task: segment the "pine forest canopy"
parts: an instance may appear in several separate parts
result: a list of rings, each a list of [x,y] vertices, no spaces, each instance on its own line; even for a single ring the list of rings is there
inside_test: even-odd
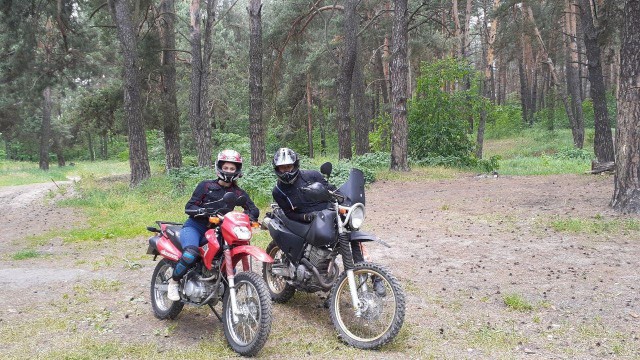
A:
[[[598,163],[612,162],[614,154],[611,130],[617,123],[614,96],[621,72],[622,23],[634,1],[570,0],[521,1],[503,0],[343,0],[339,1],[313,0],[93,0],[25,1],[3,1],[0,10],[0,129],[5,159],[38,160],[44,170],[53,158],[62,166],[70,159],[121,158],[130,160],[133,186],[150,175],[149,160],[162,161],[167,169],[193,165],[211,166],[211,156],[224,146],[234,146],[259,166],[277,147],[288,146],[308,156],[331,153],[343,159],[373,151],[391,151],[391,168],[407,171],[407,157],[420,161],[457,158],[453,163],[466,164],[481,161],[486,126],[491,123],[503,133],[538,124],[549,129],[570,128],[576,149],[584,146],[585,128],[595,128],[594,152]],[[441,139],[431,148],[425,138]]]

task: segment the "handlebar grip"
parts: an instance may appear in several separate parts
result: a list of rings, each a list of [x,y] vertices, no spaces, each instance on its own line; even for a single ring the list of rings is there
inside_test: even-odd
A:
[[[197,210],[191,209],[185,210],[185,212],[188,215],[193,216],[198,215],[202,215],[199,210],[195,209]]]

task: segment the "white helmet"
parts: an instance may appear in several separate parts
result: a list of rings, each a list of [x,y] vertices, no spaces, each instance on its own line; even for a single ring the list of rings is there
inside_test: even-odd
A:
[[[274,170],[279,179],[283,182],[289,184],[293,183],[296,179],[299,173],[299,159],[296,153],[292,149],[286,148],[281,148],[276,151],[273,160],[273,164]],[[293,165],[293,169],[288,172],[280,172],[277,167],[282,165]]]
[[[225,182],[230,183],[236,180],[242,176],[242,170],[241,172],[243,162],[242,158],[238,152],[234,150],[224,150],[219,152],[215,165],[216,172],[218,179],[219,179]],[[223,164],[228,162],[232,163],[236,165],[236,172],[227,172],[222,170]]]

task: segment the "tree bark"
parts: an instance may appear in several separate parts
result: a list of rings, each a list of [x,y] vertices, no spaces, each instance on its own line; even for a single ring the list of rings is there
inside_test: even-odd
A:
[[[566,63],[566,78],[568,86],[568,91],[571,97],[571,105],[574,117],[572,128],[573,137],[575,146],[579,148],[583,148],[584,142],[584,120],[582,108],[582,100],[578,64],[578,51],[576,41],[576,33],[574,7],[571,0],[565,0],[565,47],[567,56]]]
[[[390,70],[392,91],[392,121],[391,152],[390,169],[396,171],[409,171],[408,158],[408,135],[407,112],[407,84],[408,62],[407,58],[408,40],[408,17],[407,0],[398,0],[394,2],[394,11],[392,41],[392,58],[390,66]]]
[[[51,87],[47,86],[43,91],[42,96],[43,101],[42,104],[42,121],[40,135],[40,143],[39,166],[40,170],[49,170],[49,144],[51,136],[51,108],[52,104],[51,93]]]
[[[338,80],[337,99],[337,108],[339,151],[339,159],[352,159],[351,138],[351,120],[349,115],[350,105],[353,70],[355,65],[357,50],[357,34],[356,7],[359,0],[346,0],[345,4],[343,29],[344,39],[344,44],[342,58]]]
[[[124,63],[124,113],[128,126],[129,160],[131,171],[130,186],[135,186],[151,176],[150,170],[145,130],[142,117],[138,61],[136,31],[131,16],[133,8],[128,0],[107,0],[116,27],[122,50]]]
[[[356,63],[353,74],[353,106],[355,117],[355,129],[356,155],[362,155],[369,152],[369,118],[367,112],[368,107],[366,103],[365,90],[365,85],[362,70],[362,61],[356,61]]]
[[[608,111],[606,101],[606,91],[602,71],[601,51],[598,41],[598,32],[594,23],[590,4],[590,0],[580,0],[581,15],[587,61],[588,61],[588,73],[590,85],[590,92],[594,108],[594,126],[595,130],[594,143],[594,152],[598,163],[604,163],[614,161],[614,153],[610,122],[608,116]]]
[[[162,76],[161,80],[162,116],[164,116],[163,132],[164,136],[166,170],[182,167],[182,159],[180,143],[180,134],[179,113],[177,105],[176,86],[176,70],[175,65],[176,61],[175,50],[176,46],[175,35],[175,4],[174,0],[162,0],[159,7],[160,13],[160,26],[159,28],[162,51]]]
[[[379,77],[377,81],[382,95],[383,103],[379,108],[382,108],[382,112],[389,112],[389,99],[387,78],[384,70],[384,66],[382,58],[382,51],[380,48],[376,50],[375,59],[376,76]]]
[[[265,127],[262,116],[263,108],[263,90],[262,77],[263,67],[262,60],[263,56],[262,43],[262,24],[261,11],[262,7],[261,0],[251,0],[248,8],[250,20],[249,75],[249,82],[250,104],[249,114],[251,145],[251,164],[258,167],[266,162]],[[314,156],[311,148],[310,157]]]
[[[307,138],[309,158],[314,158],[313,133],[313,125],[312,118],[313,118],[312,114],[313,110],[312,97],[311,76],[310,73],[307,73],[306,80],[306,90],[307,112]]]
[[[190,9],[191,68],[190,103],[189,119],[193,137],[194,137],[198,161],[198,165],[202,167],[212,167],[212,155],[211,128],[206,120],[206,97],[207,81],[206,73],[208,69],[205,58],[207,54],[203,54],[202,43],[200,7],[201,3],[200,0],[191,0]]]
[[[612,200],[610,205],[616,210],[626,213],[640,213],[640,75],[640,36],[640,0],[626,0],[623,13],[623,19],[621,31],[620,67],[617,114],[618,124],[616,129],[615,154],[615,162],[616,172],[614,182],[615,187]]]

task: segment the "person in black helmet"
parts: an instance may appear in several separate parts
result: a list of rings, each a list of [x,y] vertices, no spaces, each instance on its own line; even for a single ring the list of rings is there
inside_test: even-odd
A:
[[[238,196],[246,197],[246,203],[243,207],[245,212],[251,219],[256,220],[259,215],[259,210],[251,200],[247,193],[237,185],[237,179],[242,176],[242,158],[238,152],[233,150],[223,150],[218,155],[215,165],[217,180],[204,180],[197,185],[190,199],[185,206],[185,210],[198,210],[200,214],[190,216],[184,224],[180,232],[180,240],[183,252],[182,256],[175,267],[172,277],[169,281],[167,295],[170,300],[175,301],[180,300],[179,289],[179,281],[196,262],[199,256],[199,245],[201,240],[208,228],[209,219],[204,207],[208,203],[221,200],[226,192],[234,192]]]
[[[272,191],[272,196],[278,205],[289,219],[296,221],[308,223],[312,221],[316,216],[317,212],[326,209],[330,203],[326,202],[319,202],[307,199],[301,190],[304,187],[316,182],[320,182],[326,187],[331,190],[336,190],[335,186],[329,184],[320,172],[313,170],[300,170],[300,162],[298,156],[292,149],[286,148],[280,148],[275,153],[272,162],[274,170],[278,179],[276,185]],[[360,243],[351,242],[353,257],[355,263],[364,262],[363,250]],[[374,289],[378,295],[383,296],[387,293],[379,277],[373,278]]]

